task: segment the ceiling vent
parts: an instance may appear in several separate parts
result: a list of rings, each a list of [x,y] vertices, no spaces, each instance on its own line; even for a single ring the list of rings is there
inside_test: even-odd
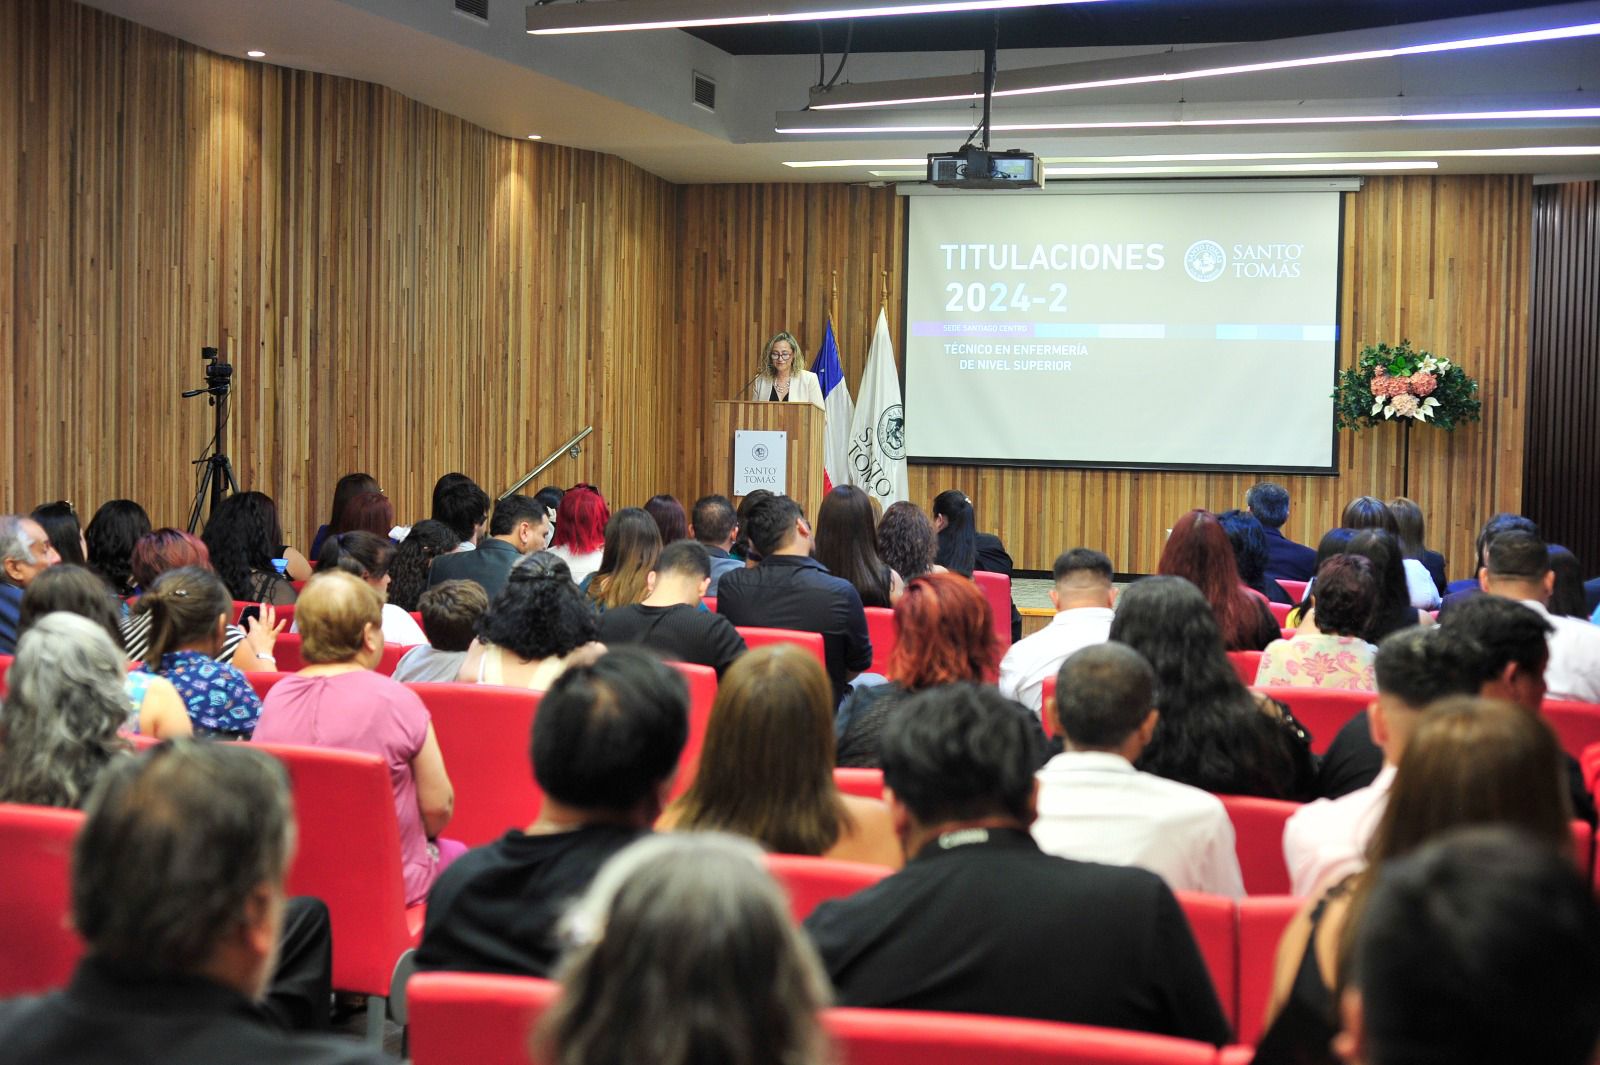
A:
[[[488,0],[453,0],[455,12],[465,15],[488,24]]]
[[[716,98],[716,84],[714,80],[698,72],[693,72],[692,79],[693,88],[692,101],[694,105],[711,112],[715,112]]]

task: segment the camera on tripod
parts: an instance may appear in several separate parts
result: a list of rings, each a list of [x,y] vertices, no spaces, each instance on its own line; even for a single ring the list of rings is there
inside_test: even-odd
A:
[[[204,395],[208,397],[208,404],[215,408],[214,435],[193,464],[203,469],[191,511],[188,528],[191,533],[197,528],[208,497],[212,514],[229,491],[237,493],[239,489],[225,449],[224,433],[228,417],[228,403],[235,366],[222,359],[218,347],[202,347],[202,357],[205,364],[205,387],[183,391],[184,399]]]
[[[205,375],[208,389],[226,391],[231,387],[231,379],[235,366],[221,359],[219,349],[215,347],[202,347],[202,358],[206,362]]]

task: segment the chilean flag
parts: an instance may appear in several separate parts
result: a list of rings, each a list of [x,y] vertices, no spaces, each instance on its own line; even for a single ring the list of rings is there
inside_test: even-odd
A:
[[[827,321],[822,345],[814,361],[814,366],[825,400],[824,462],[825,474],[825,491],[831,491],[834,486],[850,484],[848,460],[850,431],[854,416],[854,406],[841,369],[838,350],[830,316]]]

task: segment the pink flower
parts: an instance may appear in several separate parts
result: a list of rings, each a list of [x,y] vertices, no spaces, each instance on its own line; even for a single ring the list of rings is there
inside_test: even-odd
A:
[[[1385,376],[1375,375],[1372,379],[1369,387],[1373,396],[1381,398],[1388,395],[1388,380]]]
[[[1414,416],[1419,407],[1419,402],[1416,397],[1407,393],[1403,393],[1394,397],[1391,404],[1396,417],[1405,417]]]
[[[1411,393],[1418,397],[1426,397],[1436,390],[1437,380],[1434,374],[1419,370],[1408,378]]]

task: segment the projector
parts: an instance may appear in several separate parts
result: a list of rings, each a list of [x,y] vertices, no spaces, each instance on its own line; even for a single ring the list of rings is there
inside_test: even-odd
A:
[[[928,154],[928,182],[939,187],[959,189],[1009,189],[1042,188],[1045,182],[1043,169],[1036,154],[1018,150],[992,151],[976,147],[968,147],[956,152]]]

